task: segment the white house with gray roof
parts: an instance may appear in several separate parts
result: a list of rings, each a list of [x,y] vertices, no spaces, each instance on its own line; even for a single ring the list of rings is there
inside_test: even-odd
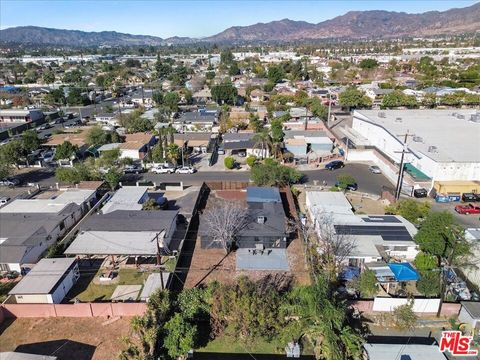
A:
[[[45,303],[54,304],[61,303],[69,291],[80,277],[78,265],[75,258],[47,258],[39,261],[35,266],[9,293],[14,299],[15,303]]]

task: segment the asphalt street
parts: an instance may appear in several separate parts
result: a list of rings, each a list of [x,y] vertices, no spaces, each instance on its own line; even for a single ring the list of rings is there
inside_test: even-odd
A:
[[[344,168],[339,170],[329,171],[324,169],[303,171],[304,177],[302,183],[313,184],[316,179],[320,185],[325,180],[328,187],[334,184],[338,175],[343,173],[347,173],[353,176],[356,180],[359,186],[359,191],[374,194],[379,196],[383,185],[390,186],[392,185],[382,174],[372,174],[368,169],[368,165],[362,164],[347,164]],[[137,175],[126,175],[122,180],[125,182],[136,182],[134,181],[162,183],[163,182],[178,182],[182,181],[185,185],[197,185],[209,181],[250,181],[250,171],[232,171],[220,171],[212,172],[204,171],[193,174],[155,174],[149,172]],[[23,183],[33,182],[38,183],[42,186],[49,186],[55,184],[54,170],[42,168],[19,176]]]

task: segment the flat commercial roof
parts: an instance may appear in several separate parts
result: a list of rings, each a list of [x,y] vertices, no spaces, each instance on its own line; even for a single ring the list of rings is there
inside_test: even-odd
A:
[[[447,359],[443,353],[439,349],[437,345],[402,344],[374,344],[368,343],[364,345],[364,347],[368,354],[368,360],[397,360],[401,359],[418,360],[445,360]]]
[[[476,114],[479,110],[469,109],[450,109],[446,110],[357,110],[354,114],[354,118],[367,121],[382,127],[402,142],[400,134],[411,133],[422,140],[417,142],[411,137],[408,141],[408,145],[411,150],[422,154],[439,162],[480,162],[480,152],[477,147],[480,142],[480,122],[470,121],[472,115]],[[429,146],[436,146],[436,152],[428,152]]]
[[[9,293],[10,295],[31,294],[48,294],[53,291],[57,284],[61,281],[65,274],[72,266],[76,260],[75,258],[43,258],[33,268]]]

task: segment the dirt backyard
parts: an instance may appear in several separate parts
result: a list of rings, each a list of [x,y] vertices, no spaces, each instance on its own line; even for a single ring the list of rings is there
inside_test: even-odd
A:
[[[57,356],[59,360],[68,360],[72,359],[79,360],[101,360],[117,359],[117,355],[123,346],[121,338],[129,335],[129,324],[130,318],[119,318],[118,320],[102,318],[20,318],[15,320],[7,319],[0,326],[0,351],[16,351],[42,355],[52,355]]]

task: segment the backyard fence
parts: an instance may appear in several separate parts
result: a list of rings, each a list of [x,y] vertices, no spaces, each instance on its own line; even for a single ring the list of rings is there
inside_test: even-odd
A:
[[[360,312],[371,315],[386,312],[392,312],[397,307],[408,303],[410,299],[402,298],[384,298],[378,297],[373,300],[357,300],[350,303],[351,306]],[[440,316],[444,316],[449,317],[458,315],[461,305],[458,303],[444,303],[440,305],[440,299],[436,298],[432,299],[414,299],[412,308],[414,312],[420,315],[423,314],[437,314],[439,307],[441,306]]]
[[[5,318],[45,317],[114,317],[143,315],[147,308],[147,304],[138,302],[123,303],[121,302],[116,303],[108,302],[103,303],[88,303],[66,304],[2,304],[0,307],[0,319]]]

